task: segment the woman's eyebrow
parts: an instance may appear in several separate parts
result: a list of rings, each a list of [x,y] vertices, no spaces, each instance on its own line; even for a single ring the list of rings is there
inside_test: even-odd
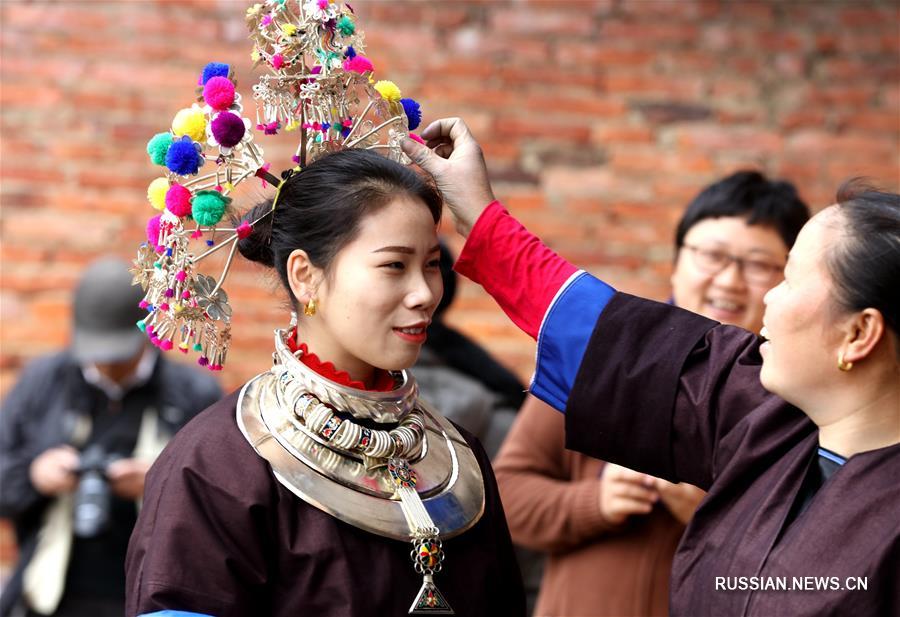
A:
[[[371,253],[391,252],[395,252],[405,254],[415,254],[415,249],[405,246],[392,245],[380,248],[373,251]],[[436,245],[427,251],[429,254],[440,250],[440,245]]]

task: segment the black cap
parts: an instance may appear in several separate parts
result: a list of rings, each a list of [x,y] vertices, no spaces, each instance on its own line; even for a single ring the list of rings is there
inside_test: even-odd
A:
[[[138,306],[144,295],[139,285],[132,285],[132,276],[129,272],[129,264],[117,258],[106,257],[92,263],[84,273],[75,292],[74,301],[73,354],[80,362],[119,362],[135,357],[142,348],[145,338],[135,323],[146,316],[146,312]]]

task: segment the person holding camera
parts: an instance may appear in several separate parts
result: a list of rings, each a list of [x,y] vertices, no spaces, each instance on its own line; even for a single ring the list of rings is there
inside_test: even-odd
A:
[[[72,345],[64,351],[38,359],[24,369],[19,380],[4,401],[0,415],[0,515],[13,521],[19,548],[19,562],[0,599],[1,615],[109,616],[124,614],[124,558],[143,492],[145,474],[170,437],[194,415],[222,396],[214,377],[164,360],[134,325],[146,313],[138,305],[142,296],[141,287],[133,287],[126,262],[106,257],[88,266],[74,295],[74,328]]]

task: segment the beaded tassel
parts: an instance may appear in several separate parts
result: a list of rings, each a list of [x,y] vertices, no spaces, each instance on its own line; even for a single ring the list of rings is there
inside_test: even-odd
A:
[[[404,459],[391,458],[388,463],[388,470],[395,487],[395,495],[400,501],[401,507],[411,533],[413,549],[410,554],[415,571],[423,576],[423,583],[407,614],[416,615],[441,614],[450,615],[456,614],[434,583],[433,576],[441,570],[444,556],[438,529],[425,507],[415,488],[417,478],[415,473]]]

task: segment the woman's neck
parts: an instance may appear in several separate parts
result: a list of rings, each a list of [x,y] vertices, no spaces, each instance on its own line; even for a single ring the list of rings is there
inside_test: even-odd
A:
[[[337,353],[327,344],[319,340],[311,333],[305,333],[298,328],[296,332],[289,340],[289,346],[292,351],[301,349],[305,352],[300,358],[303,363],[316,372],[325,377],[340,384],[359,389],[384,391],[393,389],[393,379],[388,372],[382,370],[353,358],[345,358],[346,354]]]
[[[848,410],[841,413],[833,413],[834,421],[819,423],[820,445],[847,458],[855,454],[885,447],[900,443],[900,375],[894,373],[892,382],[882,379],[870,380],[868,388],[842,388],[840,393],[829,406],[833,410],[841,409]]]

